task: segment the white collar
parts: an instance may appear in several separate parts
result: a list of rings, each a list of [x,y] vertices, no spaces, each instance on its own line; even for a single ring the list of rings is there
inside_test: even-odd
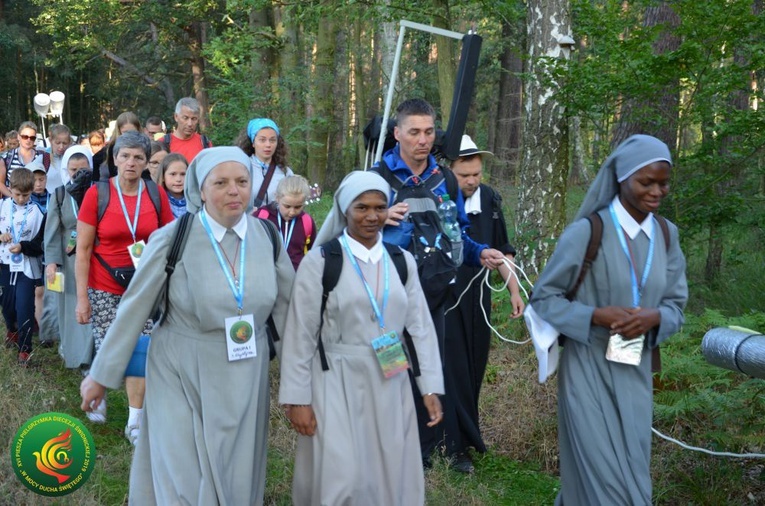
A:
[[[481,189],[480,184],[473,194],[469,197],[465,199],[464,207],[466,214],[479,214],[482,212],[481,203]]]
[[[621,203],[618,195],[616,195],[612,202],[617,218],[621,226],[630,238],[630,239],[634,240],[641,230],[645,233],[648,238],[651,238],[653,233],[653,214],[649,213],[645,219],[639,224],[628,212]]]
[[[225,234],[228,229],[216,221],[206,210],[206,203],[205,205],[205,214],[212,233],[217,242],[221,242]],[[238,222],[231,228],[237,235],[240,239],[244,240],[247,229],[247,221],[246,216],[244,213]]]
[[[383,254],[382,234],[378,232],[378,236],[377,241],[374,246],[370,249],[351,237],[347,232],[347,228],[345,228],[343,234],[346,239],[352,253],[358,260],[367,263],[376,264],[382,258]]]

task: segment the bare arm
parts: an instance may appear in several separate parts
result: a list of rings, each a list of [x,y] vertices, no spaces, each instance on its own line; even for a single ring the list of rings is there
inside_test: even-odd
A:
[[[7,168],[4,160],[0,159],[0,195],[7,197],[11,197],[10,189],[6,186],[5,182],[7,177]]]
[[[93,249],[96,235],[96,227],[82,222],[78,220],[77,229],[77,250],[75,262],[76,293],[77,297],[76,316],[78,323],[85,324],[90,321],[91,313],[91,308],[87,292],[91,257],[93,253]]]
[[[521,316],[525,308],[525,305],[519,291],[519,281],[514,267],[509,267],[504,262],[497,268],[504,282],[507,282],[507,286],[511,296],[511,304],[513,311],[511,315],[512,318],[517,318]],[[510,254],[506,254],[505,257],[512,262],[514,262],[514,256]]]

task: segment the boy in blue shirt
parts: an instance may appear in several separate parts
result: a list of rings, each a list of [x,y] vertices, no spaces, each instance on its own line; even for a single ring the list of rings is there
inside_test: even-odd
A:
[[[2,312],[9,331],[17,330],[17,342],[19,350],[18,361],[19,365],[26,367],[32,350],[32,332],[35,304],[35,287],[41,283],[44,227],[45,216],[37,204],[31,202],[31,195],[35,185],[35,176],[29,169],[17,169],[11,174],[10,181],[11,199],[5,199],[0,202],[0,281],[2,285]]]

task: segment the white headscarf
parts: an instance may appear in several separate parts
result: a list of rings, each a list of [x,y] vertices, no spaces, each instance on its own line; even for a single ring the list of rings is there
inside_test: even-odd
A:
[[[640,169],[655,162],[664,161],[672,165],[671,154],[666,144],[657,138],[647,135],[638,134],[630,137],[621,143],[604,162],[588,191],[576,215],[575,220],[586,217],[608,205],[619,192],[619,183],[623,182]]]
[[[64,185],[68,184],[71,180],[67,167],[71,156],[78,153],[86,156],[89,167],[92,171],[93,166],[92,153],[89,148],[79,145],[73,145],[66,150],[63,156],[60,168],[61,178]]]
[[[390,186],[378,173],[367,171],[354,171],[347,174],[334,194],[332,207],[316,237],[315,245],[321,246],[341,234],[347,225],[346,213],[349,207],[358,196],[368,191],[379,191],[384,194],[387,201],[390,194]]]
[[[205,179],[217,165],[227,162],[236,162],[241,164],[250,172],[250,181],[252,181],[252,167],[248,156],[238,147],[226,146],[222,147],[213,147],[202,150],[194,158],[188,168],[185,180],[184,191],[187,204],[187,211],[193,213],[198,212],[202,207],[201,189]],[[245,212],[250,212],[253,208],[254,194],[253,192]]]

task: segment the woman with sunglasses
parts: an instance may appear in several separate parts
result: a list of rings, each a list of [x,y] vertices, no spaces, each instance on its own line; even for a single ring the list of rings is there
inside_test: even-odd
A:
[[[0,159],[0,193],[4,199],[11,197],[10,188],[10,176],[13,170],[20,167],[24,167],[34,161],[40,159],[47,170],[50,164],[50,157],[44,153],[44,151],[36,148],[36,140],[37,128],[36,124],[30,121],[25,121],[18,128],[18,134],[19,146],[6,152],[4,157]]]

